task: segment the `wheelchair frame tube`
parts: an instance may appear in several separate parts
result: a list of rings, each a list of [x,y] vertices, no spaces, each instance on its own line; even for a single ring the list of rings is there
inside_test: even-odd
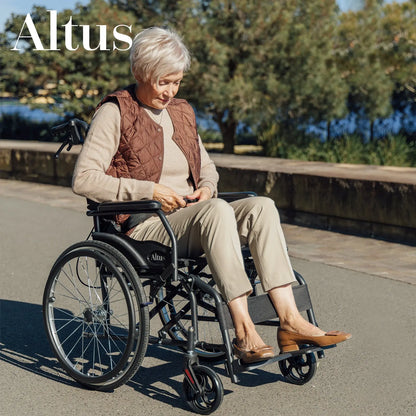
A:
[[[172,245],[171,250],[172,250],[171,257],[171,263],[173,267],[173,281],[178,281],[178,266],[177,268],[178,263],[177,258],[178,260],[177,247],[177,242],[176,237],[166,217],[163,212],[164,211],[158,210],[157,213],[171,240]]]
[[[233,356],[232,345],[229,334],[227,328],[226,320],[225,315],[223,309],[222,298],[220,294],[212,287],[197,277],[194,277],[194,283],[196,286],[210,295],[214,298],[216,307],[218,321],[219,321],[221,333],[224,341],[226,357],[227,358],[225,362],[227,372],[230,378],[233,383],[238,383],[239,380],[234,371],[232,363],[233,363]]]
[[[308,316],[309,322],[311,322],[313,325],[318,326],[315,316],[315,315],[312,308],[310,308],[306,310],[306,312]],[[294,269],[293,271],[296,279],[300,285],[306,285],[306,282],[302,275],[301,275],[297,272]]]
[[[309,320],[313,325],[318,326],[313,309],[312,307],[306,310],[306,312]],[[296,279],[300,285],[306,285],[306,282],[302,275],[294,270],[293,270]],[[318,352],[317,350],[317,357],[321,359],[325,357],[325,354],[323,350],[319,350]]]

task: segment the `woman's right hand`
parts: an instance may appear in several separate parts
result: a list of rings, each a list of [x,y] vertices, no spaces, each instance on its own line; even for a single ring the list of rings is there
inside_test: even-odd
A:
[[[163,211],[167,213],[179,208],[187,206],[183,197],[179,195],[170,188],[166,186],[156,183],[154,186],[153,199],[161,203]]]

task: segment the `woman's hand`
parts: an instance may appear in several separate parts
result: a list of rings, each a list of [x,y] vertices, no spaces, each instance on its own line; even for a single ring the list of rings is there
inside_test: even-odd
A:
[[[211,197],[211,192],[209,188],[207,187],[201,187],[193,192],[191,195],[187,195],[186,198],[189,200],[194,201],[196,202],[191,202],[186,205],[187,206],[195,205],[194,204],[205,200],[209,200]]]
[[[167,213],[179,208],[187,206],[183,197],[179,195],[170,188],[166,186],[159,184],[154,184],[153,199],[159,201],[162,206],[162,210]]]

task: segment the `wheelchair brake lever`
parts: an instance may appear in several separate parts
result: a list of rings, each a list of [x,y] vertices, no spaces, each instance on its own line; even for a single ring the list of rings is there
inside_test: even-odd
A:
[[[64,141],[61,145],[57,151],[54,156],[55,159],[58,159],[60,154],[66,145],[69,144],[69,146],[67,150],[71,150],[69,149],[73,146],[69,143],[69,141],[68,139]]]

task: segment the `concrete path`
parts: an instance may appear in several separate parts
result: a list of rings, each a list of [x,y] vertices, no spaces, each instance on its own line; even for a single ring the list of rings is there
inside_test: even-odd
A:
[[[376,416],[382,415],[411,416],[416,415],[416,353],[414,347],[416,340],[416,297],[414,248],[308,229],[285,226],[293,265],[307,280],[318,321],[323,328],[350,330],[354,338],[327,352],[312,380],[304,386],[295,386],[284,382],[277,365],[243,374],[239,384],[231,384],[221,364],[214,367],[223,381],[226,394],[222,405],[215,415],[349,416],[353,415]],[[60,252],[72,243],[86,239],[92,220],[81,214],[85,209],[83,199],[72,196],[68,189],[18,182],[0,181],[0,366],[1,416],[50,416],[58,414],[63,416],[140,415],[191,415],[180,396],[182,379],[181,367],[182,357],[176,350],[154,346],[150,346],[142,366],[130,382],[111,393],[91,391],[82,388],[66,375],[53,357],[43,329],[41,303],[43,290],[49,270]],[[275,332],[266,328],[261,332],[265,340],[276,346]],[[348,260],[360,256],[368,258],[360,262]],[[157,329],[154,318],[152,332]],[[377,252],[380,259],[373,259]],[[358,271],[367,264],[366,270]]]

